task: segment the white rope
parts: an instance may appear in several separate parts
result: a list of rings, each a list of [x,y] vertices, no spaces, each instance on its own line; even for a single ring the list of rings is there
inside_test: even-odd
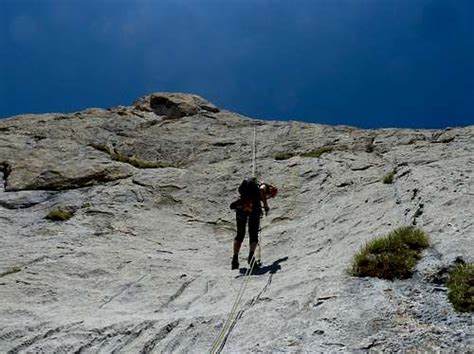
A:
[[[243,281],[228,317],[218,337],[214,343],[211,350],[211,354],[215,354],[220,352],[223,348],[228,332],[238,313],[237,309],[238,309],[243,296],[250,279],[250,277],[257,262],[255,256],[251,258],[251,262],[244,276],[244,281]],[[256,145],[257,131],[257,127],[255,124],[254,129],[252,149],[252,176],[256,179]],[[261,251],[260,240],[257,244],[258,252],[258,259],[260,260]]]
[[[262,252],[262,248],[261,246],[263,243],[262,233],[260,231],[264,228],[262,227],[261,226],[259,233],[259,239],[257,245],[257,252],[256,257],[255,257],[258,263],[261,264]],[[262,217],[261,222],[262,224],[263,219]]]
[[[256,177],[256,139],[257,131],[257,127],[255,124],[254,129],[253,142],[252,151],[253,161],[252,175],[255,179]]]
[[[232,324],[238,316],[239,311],[237,311],[239,307],[248,284],[256,264],[261,261],[261,247],[262,237],[260,232],[259,242],[258,240],[257,245],[257,255],[251,258],[251,262],[244,276],[244,279],[238,293],[228,317],[218,337],[214,343],[211,350],[211,354],[217,354],[221,352],[224,346],[228,336]],[[257,125],[254,126],[254,131],[252,149],[252,176],[256,179],[256,155],[257,133]]]
[[[229,333],[228,332],[232,323],[233,323],[236,318],[238,313],[237,309],[238,309],[244,293],[251,277],[254,268],[256,263],[255,257],[251,259],[251,263],[244,276],[244,280],[240,288],[230,313],[218,337],[214,343],[211,350],[211,354],[215,354],[219,353],[223,349],[223,345]]]
[[[256,156],[257,130],[257,125],[254,126],[253,145],[253,169],[252,174],[253,172],[253,177],[256,178]],[[258,262],[261,262],[261,238],[257,245],[257,255],[256,260],[257,258]]]

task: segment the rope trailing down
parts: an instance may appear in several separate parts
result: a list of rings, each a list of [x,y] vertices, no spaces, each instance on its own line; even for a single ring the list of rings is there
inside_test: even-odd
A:
[[[211,350],[211,354],[217,354],[221,352],[229,335],[229,330],[232,324],[235,320],[237,316],[239,307],[247,286],[256,263],[256,259],[253,258],[250,265],[245,274],[243,283],[240,288],[230,313],[218,337],[214,343]]]
[[[254,128],[253,143],[252,148],[252,152],[253,160],[252,158],[253,164],[252,173],[252,177],[256,178],[256,142],[257,128],[255,124]]]
[[[221,352],[229,335],[229,331],[232,324],[237,319],[238,310],[247,286],[251,277],[250,276],[254,269],[257,262],[256,257],[253,257],[249,266],[244,276],[244,280],[240,288],[230,313],[218,337],[214,343],[211,350],[211,354],[216,354]],[[255,124],[254,129],[252,149],[252,176],[256,179],[256,149],[257,131],[257,127]],[[260,262],[261,256],[261,252],[260,241],[258,241],[257,246],[258,261]]]
[[[254,125],[253,143],[252,147],[253,167],[252,171],[252,175],[255,179],[257,177],[256,174],[257,173],[256,166],[256,157],[257,145],[256,147],[257,141],[257,125]],[[256,258],[259,264],[261,263],[261,253],[262,255],[261,248],[261,243],[262,245],[261,238],[261,234],[260,236],[260,241],[258,242],[257,247]]]
[[[237,310],[239,308],[242,298],[250,279],[250,275],[252,274],[255,266],[261,255],[253,258],[249,268],[245,273],[244,280],[240,288],[230,313],[218,337],[214,343],[210,353],[217,354],[221,353],[230,334],[230,331],[233,327],[239,313]],[[253,177],[256,177],[256,125],[254,128],[253,157]],[[302,188],[297,184],[299,172],[295,169],[290,182],[294,182],[291,186],[297,189]],[[292,217],[296,217],[295,211],[297,203],[298,194],[294,192],[294,197],[291,202],[290,210],[294,213]],[[262,239],[261,234],[257,245],[258,249],[258,253],[260,253]],[[290,237],[293,244],[295,243],[294,237]]]

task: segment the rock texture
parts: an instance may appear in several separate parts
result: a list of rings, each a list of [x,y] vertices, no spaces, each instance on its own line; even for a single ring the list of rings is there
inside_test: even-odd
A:
[[[472,314],[456,313],[449,303],[443,281],[447,269],[457,260],[474,261],[474,207],[473,202],[474,126],[441,130],[415,130],[395,129],[363,130],[350,127],[254,120],[220,109],[196,95],[156,93],[139,99],[133,106],[108,109],[92,109],[72,114],[26,115],[0,121],[0,172],[4,187],[0,192],[0,352],[75,352],[80,353],[109,352],[208,352],[219,334],[244,279],[241,272],[230,270],[231,247],[235,231],[234,215],[227,206],[236,198],[239,182],[251,172],[252,135],[256,125],[258,133],[258,176],[279,187],[279,195],[272,201],[270,214],[262,220],[263,267],[250,278],[238,315],[225,342],[224,352],[251,352],[424,351],[472,351]],[[425,251],[412,279],[396,281],[352,277],[348,272],[353,254],[370,239],[399,226],[416,224],[430,235],[433,246]],[[140,169],[107,154],[109,147],[122,156],[150,162],[166,161],[172,167]],[[56,207],[74,211],[74,217],[62,223],[44,219]],[[382,184],[383,175],[395,171],[394,184]],[[291,153],[294,157],[275,161],[275,154]],[[327,151],[316,158],[314,152],[325,146]],[[242,248],[241,265],[246,257],[247,247]]]

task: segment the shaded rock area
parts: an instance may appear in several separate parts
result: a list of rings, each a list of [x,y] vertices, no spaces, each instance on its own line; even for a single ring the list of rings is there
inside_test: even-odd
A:
[[[215,113],[220,111],[216,106],[204,99],[196,95],[183,94],[177,93],[155,93],[148,96],[144,96],[134,103],[134,107],[139,110],[147,112],[153,112],[159,116],[165,116],[169,118],[180,118],[186,116],[191,116],[200,112],[204,112],[206,111]]]
[[[455,312],[447,299],[446,274],[457,262],[473,262],[474,209],[473,204],[474,126],[436,130],[385,129],[370,130],[294,122],[260,121],[222,110],[197,95],[158,93],[139,98],[132,107],[96,108],[70,114],[23,115],[0,121],[0,300],[0,352],[51,352],[196,353],[209,352],[224,325],[244,279],[247,244],[241,251],[241,271],[229,270],[236,217],[228,207],[237,196],[238,185],[252,170],[252,139],[255,125],[258,133],[257,171],[259,176],[280,189],[268,216],[261,220],[262,268],[250,278],[238,315],[225,342],[223,352],[280,352],[473,351],[472,314]],[[392,281],[353,277],[348,273],[353,255],[370,239],[404,225],[417,225],[430,235],[433,246],[424,252],[412,279]],[[50,211],[60,208],[74,211],[74,215],[64,222],[44,219]],[[138,168],[128,161],[165,161],[172,167]],[[127,157],[114,160],[100,145]],[[393,172],[392,184],[381,183],[384,175]]]

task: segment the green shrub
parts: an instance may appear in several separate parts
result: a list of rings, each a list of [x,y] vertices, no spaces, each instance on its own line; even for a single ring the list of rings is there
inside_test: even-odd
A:
[[[390,172],[383,177],[383,183],[386,184],[392,184],[394,180],[395,172],[396,174],[395,170]]]
[[[458,265],[450,274],[447,282],[447,286],[449,290],[448,295],[449,300],[457,311],[464,312],[474,312],[474,263]]]
[[[278,152],[274,157],[275,160],[285,160],[290,158],[296,155],[292,154],[294,153],[286,152]]]
[[[60,208],[58,208],[51,211],[47,214],[46,219],[53,221],[65,221],[70,219],[75,214],[71,211]]]
[[[302,157],[319,158],[322,154],[331,152],[335,149],[331,146],[324,146],[317,149],[302,153],[301,155]]]
[[[21,268],[16,266],[14,266],[7,269],[7,270],[1,273],[0,272],[0,277],[6,276],[7,275],[16,273],[21,271]]]
[[[421,251],[429,246],[429,237],[422,231],[410,226],[396,229],[383,237],[374,239],[368,242],[363,249],[354,256],[352,264],[352,274],[356,276],[369,276],[387,279],[403,279],[411,276],[416,262],[421,256]]]
[[[317,149],[305,152],[298,154],[290,152],[281,152],[277,153],[274,157],[275,160],[285,160],[295,156],[298,155],[302,157],[313,158],[319,158],[322,154],[332,152],[335,148],[331,146],[324,146]]]

